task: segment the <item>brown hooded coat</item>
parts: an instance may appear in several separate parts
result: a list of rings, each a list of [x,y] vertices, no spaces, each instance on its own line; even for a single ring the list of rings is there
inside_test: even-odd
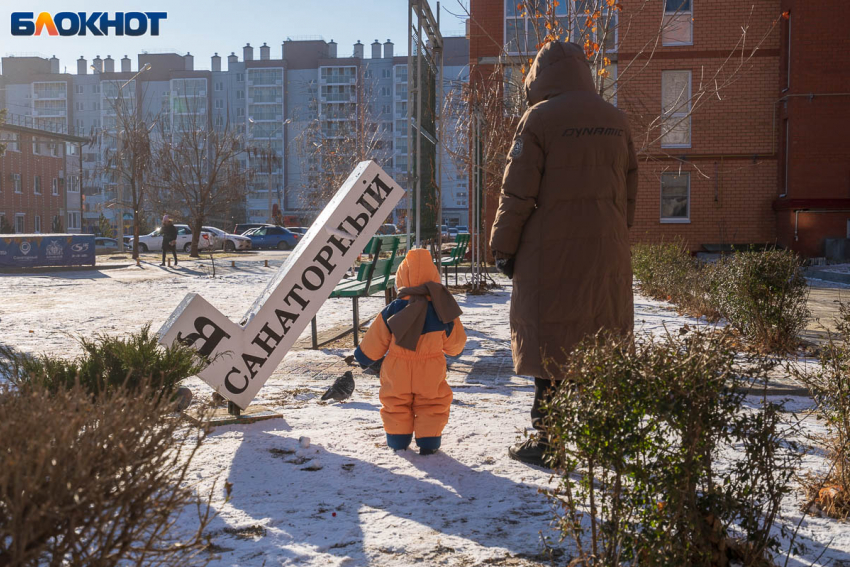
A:
[[[575,44],[554,41],[541,48],[524,83],[529,108],[519,123],[503,179],[501,196],[490,243],[495,254],[515,259],[510,317],[514,365],[518,374],[558,379],[557,369],[548,363],[561,363],[578,342],[602,329],[629,334],[633,328],[633,306],[629,232],[634,216],[637,185],[637,161],[626,116],[597,95],[583,48]]]

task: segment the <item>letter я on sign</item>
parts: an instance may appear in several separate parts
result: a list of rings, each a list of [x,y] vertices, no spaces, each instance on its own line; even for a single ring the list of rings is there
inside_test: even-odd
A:
[[[359,164],[316,220],[239,324],[232,322],[198,294],[188,293],[159,331],[160,343],[170,345],[177,341],[191,346],[211,362],[198,376],[220,394],[244,410],[276,368],[319,309],[403,196],[404,190],[372,160]]]

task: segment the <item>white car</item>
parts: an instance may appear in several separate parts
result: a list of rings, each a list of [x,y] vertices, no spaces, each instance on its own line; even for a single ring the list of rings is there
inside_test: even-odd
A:
[[[146,235],[140,235],[139,240],[139,252],[158,251],[162,250],[162,238],[159,227],[156,230]],[[176,249],[186,252],[191,251],[192,232],[188,225],[182,224],[174,224],[178,232]],[[199,240],[198,246],[200,250],[211,249],[214,244],[214,235],[208,232],[202,230],[201,238]],[[132,249],[132,238],[129,245]]]
[[[250,250],[252,246],[252,242],[250,238],[243,236],[228,233],[219,228],[208,226],[203,226],[202,229],[204,232],[208,232],[214,235],[214,239],[213,243],[215,249],[222,249],[229,252],[236,251]]]

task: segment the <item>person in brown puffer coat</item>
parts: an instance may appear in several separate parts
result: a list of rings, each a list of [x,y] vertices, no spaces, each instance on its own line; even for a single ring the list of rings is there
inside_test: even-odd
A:
[[[559,365],[582,339],[603,329],[626,334],[633,330],[633,305],[629,231],[634,219],[637,185],[637,161],[627,117],[597,94],[583,47],[572,43],[552,42],[541,48],[524,83],[529,108],[518,125],[503,179],[500,200],[490,241],[499,269],[514,280],[510,312],[513,360],[517,374],[535,377],[535,397],[532,409],[532,426],[542,430],[540,406],[557,386]],[[544,436],[539,435],[509,449],[512,458],[541,466],[546,448]]]

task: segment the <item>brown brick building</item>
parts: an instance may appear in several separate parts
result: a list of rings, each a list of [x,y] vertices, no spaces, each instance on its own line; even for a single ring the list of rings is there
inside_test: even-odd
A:
[[[50,233],[57,220],[62,232],[74,228],[79,232],[79,212],[69,214],[68,205],[69,192],[79,194],[79,181],[74,156],[66,155],[67,147],[66,142],[73,138],[44,131],[44,136],[36,136],[27,132],[31,128],[18,128],[8,125],[0,127],[0,141],[6,144],[6,151],[0,158],[0,215],[16,233]]]
[[[612,78],[617,78],[612,100],[630,116],[640,157],[640,179],[637,218],[632,233],[634,240],[671,240],[681,236],[693,250],[715,250],[722,245],[779,243],[811,256],[823,256],[825,238],[847,238],[850,201],[850,143],[846,135],[850,122],[850,6],[837,0],[813,3],[796,0],[756,0],[746,3],[727,0],[621,0],[615,47],[610,53]],[[471,81],[488,81],[497,59],[510,64],[522,62],[510,46],[523,28],[513,0],[471,0],[470,43]],[[593,1],[561,0],[558,10],[580,10]]]

